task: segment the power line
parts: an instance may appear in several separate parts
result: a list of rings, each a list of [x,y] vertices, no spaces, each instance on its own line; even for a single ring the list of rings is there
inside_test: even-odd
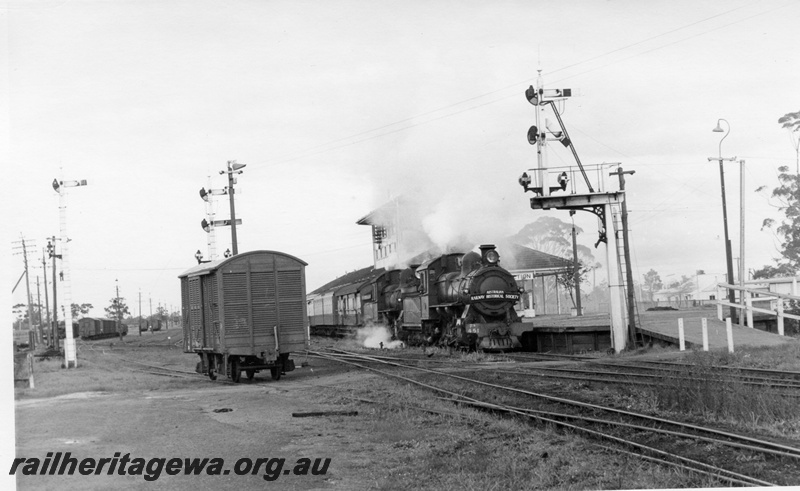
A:
[[[513,97],[518,94],[512,94],[431,119],[408,125],[392,130],[352,141],[347,141],[427,116],[498,93],[514,88],[518,88],[520,84],[530,83],[534,79],[529,78],[523,81],[449,104],[412,116],[318,145],[300,153],[265,161],[257,162],[253,165],[266,163],[281,164],[320,154],[388,135],[447,118]],[[755,1],[711,16],[612,50],[602,54],[559,68],[548,73],[553,74],[590,62],[653,40],[726,15],[759,2]],[[577,73],[554,81],[554,84],[648,53],[721,29],[731,26],[794,4],[790,2],[783,5],[716,27],[704,31],[630,56],[620,60],[613,61],[587,71]]]

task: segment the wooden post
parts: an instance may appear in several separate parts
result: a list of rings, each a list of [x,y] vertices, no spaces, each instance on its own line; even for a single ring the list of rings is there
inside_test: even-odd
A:
[[[545,281],[545,276],[542,276],[542,301],[543,315],[547,315],[547,297],[546,299],[547,291]]]
[[[29,375],[29,388],[34,389],[35,387],[34,377],[33,364],[33,357],[31,352],[30,351],[27,355],[27,360]]]
[[[685,342],[684,327],[684,323],[683,318],[679,318],[678,321],[678,329],[679,341],[680,351],[685,351]]]
[[[718,285],[717,290],[717,316],[718,320],[722,321],[724,320],[723,313],[723,307],[721,303],[721,302],[724,298],[724,296],[722,292],[722,290]]]
[[[703,347],[703,351],[709,351],[708,328],[707,321],[706,317],[701,319],[702,325],[702,331]]]
[[[777,326],[778,334],[782,336],[784,335],[784,307],[782,298],[778,298],[777,307]]]
[[[747,323],[747,327],[754,328],[753,318],[752,301],[752,297],[750,292],[742,292],[746,294],[745,298],[746,312]]]
[[[732,325],[731,318],[728,318],[724,321],[726,321],[726,327],[727,339],[728,349],[729,353],[734,353],[733,337],[732,332]]]

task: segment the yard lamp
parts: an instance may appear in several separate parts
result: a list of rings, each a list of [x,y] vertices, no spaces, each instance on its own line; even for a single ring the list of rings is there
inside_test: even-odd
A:
[[[725,185],[724,174],[723,159],[721,151],[722,142],[730,134],[730,125],[728,121],[724,119],[718,119],[717,125],[712,131],[718,133],[726,133],[720,140],[719,145],[718,159],[720,172],[721,189],[725,246],[726,250],[727,272],[727,282],[732,285],[734,281],[731,244],[729,236],[727,215]],[[728,289],[729,295],[729,303],[736,304],[736,292],[732,289]],[[737,323],[737,312],[735,308],[731,307],[731,318],[733,323]],[[728,130],[724,130],[721,126],[721,122],[725,122]]]

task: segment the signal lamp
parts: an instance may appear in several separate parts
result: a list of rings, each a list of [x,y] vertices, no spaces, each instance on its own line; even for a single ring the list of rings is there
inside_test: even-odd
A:
[[[526,100],[527,98],[528,102],[535,106],[539,104],[538,95],[537,90],[533,88],[532,84],[525,92]]]
[[[538,141],[539,138],[538,129],[535,125],[530,127],[527,133],[527,137],[529,144],[533,145],[534,144]]]

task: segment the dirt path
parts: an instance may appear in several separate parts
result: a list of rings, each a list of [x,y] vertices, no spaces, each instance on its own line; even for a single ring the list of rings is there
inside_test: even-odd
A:
[[[320,387],[356,383],[370,375],[357,372],[336,373],[306,368],[297,370],[277,382],[261,378],[251,384],[227,385],[198,380],[197,387],[178,391],[94,392],[39,399],[27,399],[16,402],[17,456],[44,459],[48,452],[70,452],[73,458],[114,458],[130,454],[130,458],[223,458],[229,475],[168,475],[163,469],[155,487],[165,489],[298,489],[363,489],[371,486],[364,469],[379,465],[378,456],[361,450],[358,427],[368,415],[315,417],[303,418],[292,417],[292,413],[315,411],[343,410],[342,406],[329,406],[318,399]],[[109,462],[99,475],[22,475],[22,467],[17,472],[17,489],[152,489],[154,483],[144,479],[147,469],[140,475],[107,475]],[[256,474],[236,475],[234,465],[238,459],[250,459],[254,462],[258,459],[287,459],[274,481],[265,480],[263,476],[272,477],[279,463],[266,461]],[[301,458],[331,460],[325,475],[293,475],[294,464]]]

